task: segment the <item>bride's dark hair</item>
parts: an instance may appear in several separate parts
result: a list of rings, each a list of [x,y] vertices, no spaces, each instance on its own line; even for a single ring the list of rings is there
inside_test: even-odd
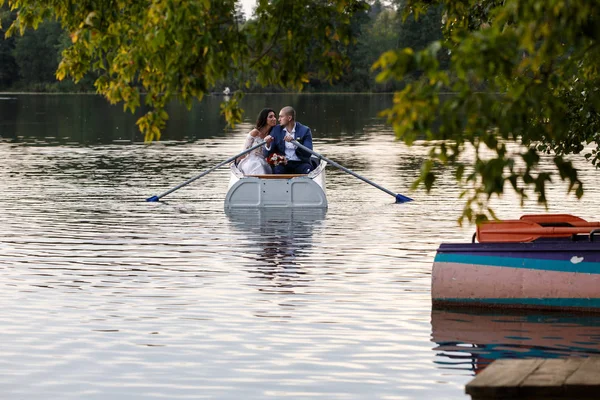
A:
[[[263,127],[267,125],[267,119],[270,112],[272,112],[275,114],[275,110],[268,108],[264,108],[259,114],[257,118],[255,127],[260,130]]]

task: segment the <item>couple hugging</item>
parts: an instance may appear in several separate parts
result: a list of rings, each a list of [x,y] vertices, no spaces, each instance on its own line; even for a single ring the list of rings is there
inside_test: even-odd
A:
[[[274,110],[266,108],[259,113],[255,127],[248,135],[245,142],[244,149],[248,149],[264,141],[264,146],[259,147],[237,162],[238,169],[245,175],[280,174],[307,174],[314,168],[310,162],[311,154],[299,148],[290,141],[294,140],[312,150],[312,134],[310,128],[297,122],[295,110],[291,106],[286,106],[278,113],[279,125],[277,125],[277,118]]]

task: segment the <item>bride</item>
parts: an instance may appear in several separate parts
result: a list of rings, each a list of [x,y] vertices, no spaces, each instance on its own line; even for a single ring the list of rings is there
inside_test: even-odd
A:
[[[247,135],[243,149],[247,149],[264,141],[264,138],[269,134],[271,130],[277,123],[277,119],[275,115],[275,111],[266,107],[258,115],[255,128]],[[272,174],[272,169],[265,159],[262,147],[258,147],[242,158],[238,159],[238,169],[245,175],[251,175]]]

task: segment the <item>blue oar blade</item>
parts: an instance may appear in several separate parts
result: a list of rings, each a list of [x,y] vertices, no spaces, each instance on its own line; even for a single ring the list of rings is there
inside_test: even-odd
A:
[[[157,202],[159,201],[159,197],[156,195],[146,199],[147,202]]]
[[[404,196],[401,194],[396,194],[396,203],[404,203],[408,202],[413,201],[413,199],[406,196]]]

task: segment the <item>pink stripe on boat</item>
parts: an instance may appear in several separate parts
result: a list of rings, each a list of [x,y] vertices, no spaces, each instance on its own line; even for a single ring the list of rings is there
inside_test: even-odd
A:
[[[600,274],[593,274],[540,270],[534,270],[521,268],[499,267],[448,262],[434,262],[432,274],[432,299],[476,299],[499,298],[509,299],[532,298],[600,298]]]

